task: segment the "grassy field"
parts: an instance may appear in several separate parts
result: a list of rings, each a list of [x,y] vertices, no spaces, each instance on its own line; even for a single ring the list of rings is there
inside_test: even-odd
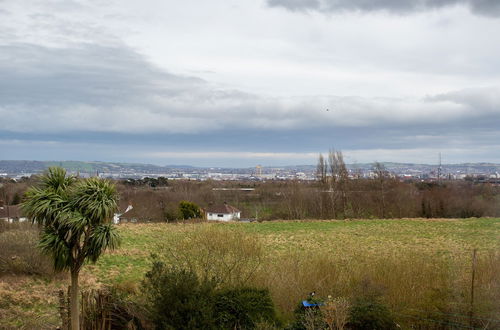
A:
[[[401,324],[412,324],[413,320],[439,319],[439,322],[465,322],[463,315],[467,315],[470,286],[472,250],[477,249],[478,257],[476,281],[476,316],[489,320],[500,319],[500,231],[500,219],[481,218],[477,219],[431,219],[324,221],[293,221],[253,223],[201,224],[124,224],[117,226],[123,240],[120,249],[107,253],[94,265],[86,265],[81,275],[83,287],[94,287],[101,284],[114,285],[134,292],[139,288],[140,282],[151,263],[150,255],[168,248],[181,250],[195,233],[210,233],[211,229],[256,238],[262,247],[264,258],[258,272],[252,277],[249,284],[269,288],[283,320],[289,319],[298,302],[314,289],[321,296],[329,295],[351,297],[359,291],[360,284],[368,281],[383,293],[383,298]],[[0,328],[15,328],[46,323],[53,326],[57,321],[57,301],[56,290],[66,285],[64,279],[45,280],[26,277],[0,277]]]
[[[483,218],[458,220],[442,219],[364,220],[342,221],[294,221],[251,223],[207,224],[125,224],[118,226],[123,241],[120,249],[102,257],[98,264],[86,267],[90,272],[106,282],[111,282],[141,279],[149,264],[148,257],[160,243],[174,242],[200,226],[215,226],[234,231],[242,231],[259,237],[271,257],[277,257],[281,254],[298,251],[324,253],[334,256],[351,256],[360,255],[383,256],[408,252],[429,255],[439,255],[465,259],[470,258],[473,248],[482,251],[500,250],[500,219],[488,219]]]

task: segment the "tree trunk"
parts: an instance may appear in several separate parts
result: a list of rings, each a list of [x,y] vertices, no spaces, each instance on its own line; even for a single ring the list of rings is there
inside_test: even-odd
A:
[[[79,286],[78,282],[79,270],[71,270],[71,282],[70,301],[71,323],[71,330],[80,330],[79,309]]]

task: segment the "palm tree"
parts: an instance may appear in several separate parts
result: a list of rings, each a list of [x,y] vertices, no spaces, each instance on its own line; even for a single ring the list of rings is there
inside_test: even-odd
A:
[[[79,273],[84,263],[89,261],[95,263],[103,252],[107,249],[115,249],[119,243],[119,237],[111,221],[113,215],[117,208],[118,195],[113,184],[106,180],[95,178],[81,180],[69,175],[61,168],[55,167],[49,169],[40,179],[40,185],[29,189],[26,193],[22,206],[25,213],[34,223],[40,224],[43,228],[39,244],[40,248],[46,253],[52,256],[55,269],[59,271],[69,270],[71,275],[70,305],[71,317],[71,329],[79,330],[79,322],[78,281]]]

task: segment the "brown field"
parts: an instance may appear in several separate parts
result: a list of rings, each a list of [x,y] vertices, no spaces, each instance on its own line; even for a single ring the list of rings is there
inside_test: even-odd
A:
[[[269,288],[276,306],[284,320],[289,320],[296,305],[313,290],[321,297],[331,296],[351,299],[364,290],[378,291],[400,325],[407,326],[414,324],[430,327],[434,324],[469,324],[471,287],[472,251],[477,250],[476,276],[474,290],[473,320],[477,326],[499,327],[500,306],[500,219],[487,218],[455,219],[348,220],[342,221],[278,221],[258,223],[205,224],[127,224],[118,226],[123,241],[120,249],[106,254],[96,265],[87,265],[82,273],[83,287],[112,285],[135,294],[139,293],[140,280],[149,267],[151,253],[159,253],[162,258],[172,263],[187,259],[210,258],[217,261],[218,253],[225,253],[222,258],[239,258],[256,262],[242,263],[235,277],[245,275],[245,284]],[[49,328],[58,322],[56,289],[66,286],[63,278],[18,275],[0,277],[0,328],[37,327],[43,324]],[[205,254],[206,250],[214,250],[213,255]]]

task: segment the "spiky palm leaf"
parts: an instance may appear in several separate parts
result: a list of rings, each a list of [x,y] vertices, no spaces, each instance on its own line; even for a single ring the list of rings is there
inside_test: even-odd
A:
[[[56,271],[69,270],[71,266],[74,262],[70,247],[65,239],[59,235],[59,232],[52,227],[46,227],[41,235],[39,245],[42,251],[51,256],[52,256],[54,263],[54,267]]]
[[[65,170],[60,168],[50,168],[40,179],[40,187],[32,187],[26,194],[22,207],[26,215],[34,222],[41,224],[44,228],[40,241],[41,250],[53,256],[55,270],[79,269],[85,261],[96,262],[101,254],[107,249],[115,249],[119,243],[119,238],[110,221],[117,208],[118,197],[115,187],[109,181],[96,178],[80,180],[67,175]]]
[[[95,227],[91,234],[83,252],[84,252],[88,260],[95,263],[98,259],[101,254],[107,249],[113,250],[119,246],[120,242],[120,238],[115,228],[112,224],[103,224]]]
[[[76,185],[71,202],[71,207],[90,220],[92,224],[97,224],[110,221],[117,208],[117,193],[115,187],[106,180],[104,180],[97,178],[92,178],[80,182]]]

